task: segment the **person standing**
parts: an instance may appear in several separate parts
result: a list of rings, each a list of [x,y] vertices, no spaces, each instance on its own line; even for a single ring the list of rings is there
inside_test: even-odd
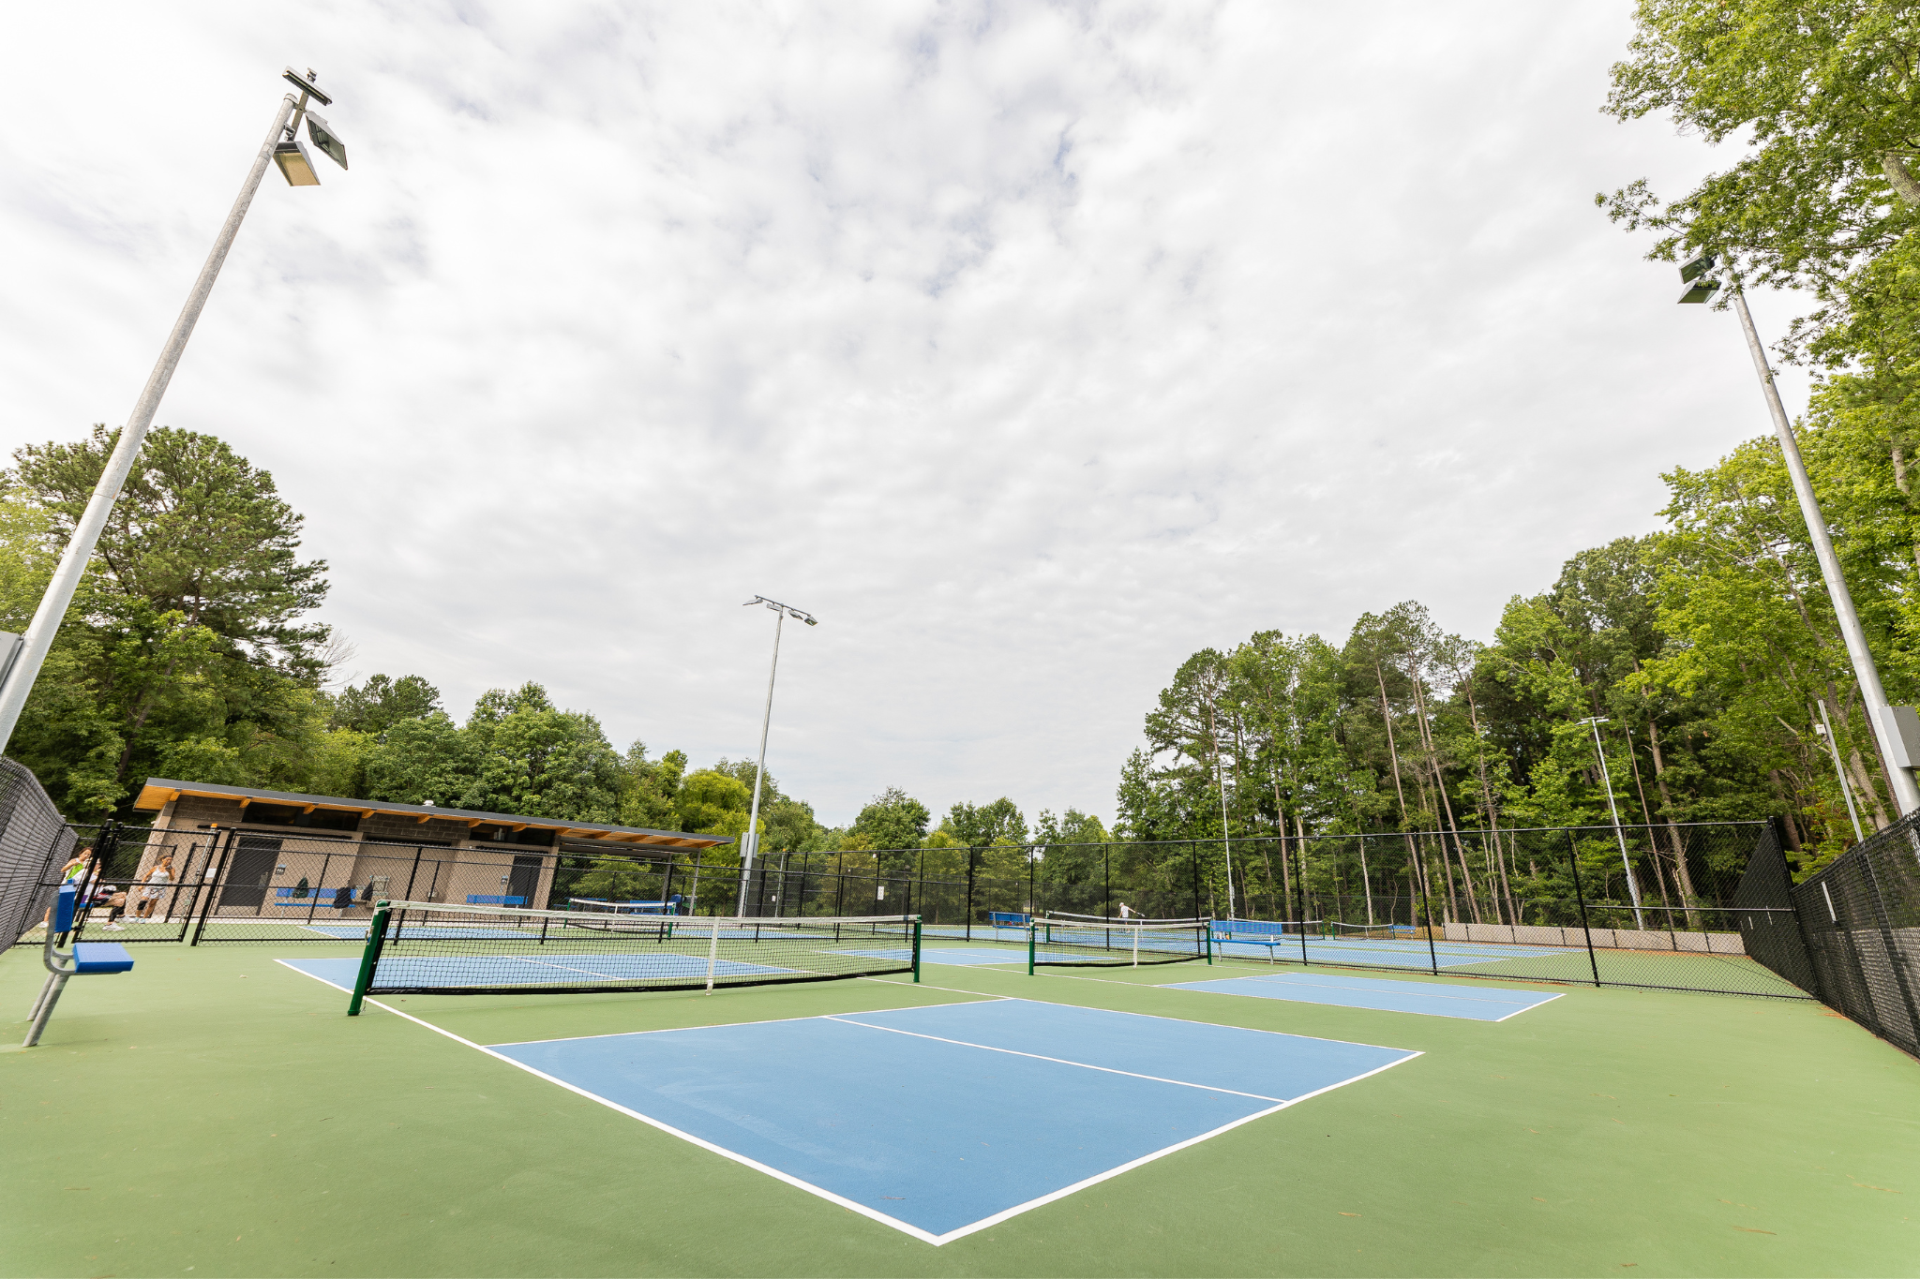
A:
[[[164,886],[173,881],[173,855],[166,852],[144,878],[144,885],[134,911],[135,917],[141,921],[150,922],[157,902],[166,890]]]

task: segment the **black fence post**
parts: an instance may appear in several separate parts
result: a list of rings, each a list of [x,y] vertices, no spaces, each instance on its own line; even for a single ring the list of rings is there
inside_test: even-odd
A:
[[[1103,919],[1111,917],[1111,855],[1103,859],[1103,898],[1101,915]]]
[[[424,846],[417,846],[415,856],[413,860],[406,888],[401,900],[406,901],[412,901],[417,872],[424,853]]]
[[[970,846],[967,850],[966,872],[967,876],[967,894],[966,892],[964,935],[966,940],[971,941],[971,928],[973,913],[975,868],[974,849]]]
[[[1573,830],[1569,828],[1568,833],[1571,866],[1574,886],[1594,983],[1597,988],[1601,983],[1597,967],[1597,960],[1594,951],[1584,894],[1579,875],[1577,842]]]
[[[199,944],[224,885],[223,880],[232,848],[238,833],[236,829],[228,829],[222,838],[217,832],[210,837],[209,858],[209,872],[204,883],[205,898],[189,944],[194,947]]]
[[[1201,918],[1201,886],[1198,856],[1189,858],[1192,870],[1193,892],[1193,908],[1191,917],[1195,919]]]
[[[1437,949],[1433,934],[1433,916],[1427,889],[1424,858],[1416,870],[1414,876],[1415,885],[1419,890],[1422,913],[1427,921],[1425,926],[1429,945],[1431,973],[1438,976]]]

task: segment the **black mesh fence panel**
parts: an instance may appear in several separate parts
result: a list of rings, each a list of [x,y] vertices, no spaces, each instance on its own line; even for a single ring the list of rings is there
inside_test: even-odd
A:
[[[1774,828],[1765,830],[1732,897],[1734,912],[1746,952],[1760,964],[1802,990],[1817,995],[1821,992],[1800,919],[1793,903],[1791,877]]]
[[[1815,974],[1813,987],[1825,1002],[1911,1054],[1920,1056],[1920,814],[1912,814],[1857,846],[1792,890]]]
[[[40,921],[52,901],[51,872],[65,864],[78,844],[77,836],[66,825],[32,771],[10,759],[0,758],[0,952],[32,933],[38,942]]]

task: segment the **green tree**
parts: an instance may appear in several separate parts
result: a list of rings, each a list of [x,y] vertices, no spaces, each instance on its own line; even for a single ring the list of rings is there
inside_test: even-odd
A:
[[[678,799],[688,761],[684,752],[670,751],[657,761],[649,759],[645,742],[635,740],[621,762],[619,824],[649,829],[678,829]]]
[[[606,823],[618,820],[622,780],[620,758],[608,743],[597,721],[590,714],[555,709],[542,686],[530,682],[515,690],[490,690],[479,699],[465,729],[473,754],[475,774],[459,805],[471,809]]]
[[[682,829],[699,833],[719,835],[736,839],[747,831],[752,796],[747,785],[729,774],[713,769],[702,769],[687,777],[676,799]]]
[[[1916,49],[1920,49],[1920,10],[1902,0],[1638,0],[1628,58],[1614,65],[1606,111],[1623,121],[1661,112],[1710,143],[1743,142],[1743,156],[1664,205],[1642,180],[1600,200],[1616,219],[1662,233],[1651,256],[1667,260],[1707,246],[1733,256],[1748,278],[1772,285],[1811,287],[1829,298],[1842,278],[1901,239],[1920,219],[1920,187],[1912,168],[1920,152],[1920,89],[1915,80]]]
[[[955,803],[942,823],[942,829],[965,845],[978,847],[998,844],[1004,846],[1019,845],[1027,842],[1027,825],[1017,806],[1009,798],[1003,797],[989,804],[977,806],[969,803]],[[923,807],[920,811],[922,824],[927,820]]]
[[[279,498],[271,478],[212,437],[162,427],[152,433],[115,507],[16,732],[11,752],[35,769],[67,812],[90,821],[123,803],[144,776],[196,770],[219,780],[299,790],[351,773],[355,742],[330,737],[318,684],[325,671],[327,628],[304,618],[325,597],[325,563],[298,558],[301,517]],[[85,441],[22,447],[0,482],[8,608],[28,613],[104,467],[116,434],[98,427]]]
[[[931,817],[927,807],[897,787],[888,787],[860,811],[851,830],[865,840],[865,847],[872,849],[912,849],[922,846]]]
[[[411,675],[394,680],[383,674],[375,674],[360,685],[346,688],[334,698],[329,722],[331,727],[372,735],[383,733],[399,720],[423,718],[442,710],[439,691],[421,676]]]

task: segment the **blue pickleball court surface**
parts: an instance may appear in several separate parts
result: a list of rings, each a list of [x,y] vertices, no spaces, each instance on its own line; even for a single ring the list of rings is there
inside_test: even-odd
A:
[[[1561,995],[1487,986],[1416,982],[1356,977],[1337,974],[1292,972],[1171,984],[1165,988],[1487,1021],[1502,1021],[1552,1000]]]
[[[1350,939],[1310,936],[1305,939],[1305,963],[1356,964],[1373,967],[1401,967],[1426,970],[1486,964],[1502,961],[1585,953],[1569,948],[1434,941],[1431,952],[1426,941],[1411,939]],[[1260,960],[1301,961],[1301,939],[1295,934],[1275,942],[1214,941],[1214,954],[1220,957]]]
[[[1178,1148],[1418,1056],[1407,1050],[1012,999],[737,1025],[498,1045],[487,1050],[678,1134],[933,1243],[946,1242]]]

